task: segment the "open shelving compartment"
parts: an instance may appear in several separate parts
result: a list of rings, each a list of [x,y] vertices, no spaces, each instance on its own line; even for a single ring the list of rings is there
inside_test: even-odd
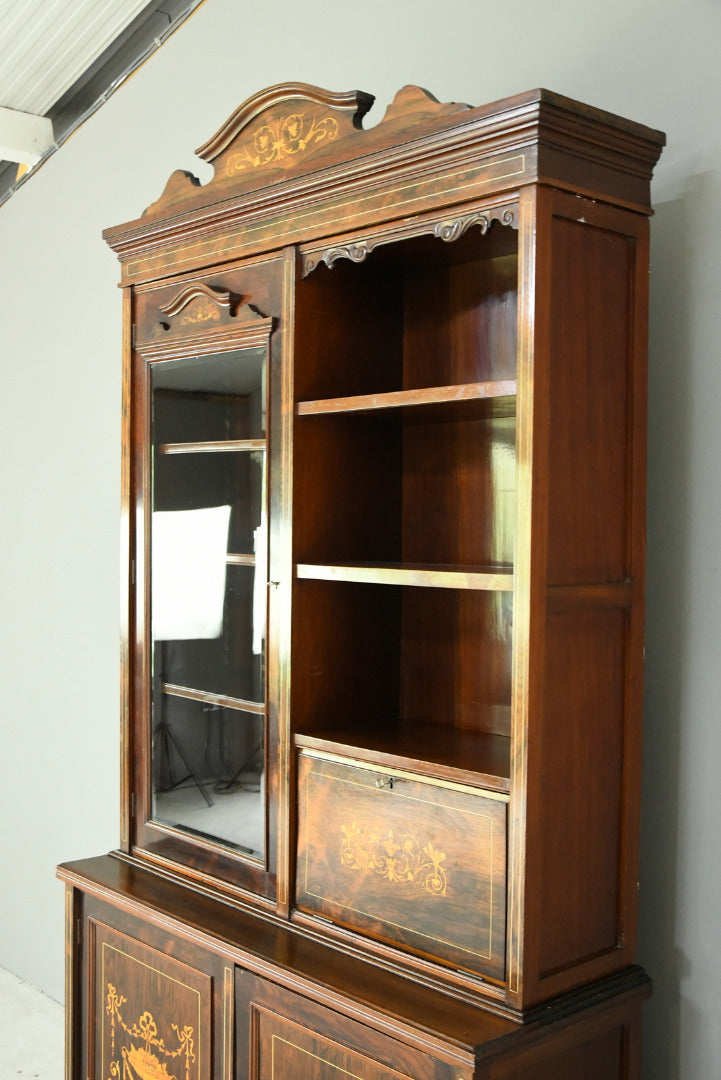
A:
[[[295,745],[500,791],[509,791],[513,566],[516,509],[515,446],[518,249],[515,229],[495,223],[485,232],[472,228],[451,244],[428,235],[385,245],[359,264],[345,261],[318,268],[298,284],[295,359],[294,483],[293,726]]]

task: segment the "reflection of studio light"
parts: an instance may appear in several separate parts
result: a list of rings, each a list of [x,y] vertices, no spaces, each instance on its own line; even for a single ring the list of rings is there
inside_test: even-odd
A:
[[[154,640],[175,640],[219,637],[222,632],[227,563],[226,559],[231,506],[224,505],[210,508],[181,511],[157,511],[153,513],[152,600],[152,636]]]
[[[254,579],[253,600],[253,627],[252,650],[254,654],[259,655],[263,654],[263,649],[265,634],[266,610],[266,592],[265,571],[267,560],[267,528],[266,515],[262,512],[259,526],[254,531],[254,548],[256,571]]]

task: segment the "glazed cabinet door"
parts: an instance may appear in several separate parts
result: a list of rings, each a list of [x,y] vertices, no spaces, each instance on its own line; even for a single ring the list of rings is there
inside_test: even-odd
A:
[[[280,305],[280,260],[272,259],[206,276],[139,289],[134,295],[135,347],[132,361],[128,443],[134,555],[131,569],[133,622],[132,739],[134,759],[128,766],[135,816],[129,827],[131,849],[149,859],[272,897],[275,889],[274,799],[277,750],[276,702],[271,700],[268,595],[273,553],[269,542],[274,461],[273,416],[281,353],[277,313]]]
[[[472,1069],[442,1061],[411,1045],[265,980],[238,968],[236,975],[236,1080],[349,1080],[472,1080]]]

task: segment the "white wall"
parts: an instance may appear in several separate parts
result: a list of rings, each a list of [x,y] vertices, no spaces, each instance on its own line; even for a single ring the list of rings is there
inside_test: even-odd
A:
[[[440,98],[478,104],[541,85],[666,130],[670,139],[654,184],[651,344],[646,763],[641,892],[641,959],[655,978],[656,993],[647,1011],[646,1080],[712,1080],[721,1062],[721,862],[718,857],[721,754],[721,455],[718,438],[721,377],[717,343],[721,332],[721,3],[712,0],[612,0],[591,6],[572,0],[449,1],[432,7],[413,0],[366,0],[360,7],[322,2],[208,0],[191,19],[0,211],[0,463],[3,559],[0,565],[0,703],[4,750],[0,794],[3,881],[0,890],[0,963],[59,998],[62,991],[62,892],[52,875],[55,862],[103,852],[116,845],[118,786],[118,567],[120,312],[117,264],[100,237],[101,228],[135,218],[159,193],[174,168],[199,170],[192,153],[248,95],[275,82],[298,79],[340,90],[361,87],[378,95],[378,116],[398,88],[408,82],[423,84]]]

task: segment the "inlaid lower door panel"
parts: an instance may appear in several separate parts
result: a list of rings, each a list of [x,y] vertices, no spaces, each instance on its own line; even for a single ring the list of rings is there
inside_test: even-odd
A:
[[[90,1075],[97,1080],[211,1080],[212,1032],[211,1020],[212,998],[212,977],[105,925],[93,920],[90,924],[93,959],[91,965],[95,1021],[91,1052],[92,1066]]]
[[[296,907],[377,939],[436,960],[502,980],[505,972],[506,852],[507,803],[504,796],[377,769],[301,751],[298,764],[298,849]]]
[[[472,1074],[472,1065],[446,1062],[398,1039],[394,1038],[239,968],[236,973],[236,1080],[467,1080]]]

